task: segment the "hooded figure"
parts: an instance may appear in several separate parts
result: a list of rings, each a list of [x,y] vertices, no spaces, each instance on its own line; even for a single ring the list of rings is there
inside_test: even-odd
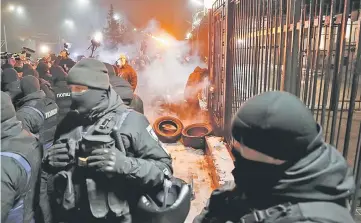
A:
[[[115,70],[114,72],[113,66],[107,63],[103,63],[106,65],[109,75],[109,79],[112,86],[115,91],[120,97],[127,106],[129,106],[138,112],[144,114],[143,101],[137,95],[133,94],[133,91],[131,85],[125,80],[121,77],[116,75]]]
[[[59,107],[59,122],[61,122],[66,115],[70,110],[71,102],[72,104],[71,95],[71,91],[69,86],[67,85],[66,80],[67,75],[64,71],[60,66],[55,65],[51,67],[52,76],[53,80],[53,89],[58,107]]]
[[[21,123],[16,117],[15,110],[10,98],[6,93],[1,92],[1,171],[1,222],[5,223],[20,222],[32,222],[34,219],[34,204],[36,204],[34,198],[40,167],[42,156],[42,150],[36,138],[31,134],[23,129]]]
[[[129,65],[127,59],[125,55],[120,55],[120,67],[119,65],[117,76],[120,76],[130,83],[131,87],[132,85],[133,92],[134,92],[137,86],[137,74],[133,67]]]
[[[39,63],[36,69],[38,71],[40,78],[45,80],[46,81],[50,83],[52,79],[51,76],[51,74],[49,72],[49,65],[47,63],[43,62],[39,62]]]
[[[6,63],[2,65],[1,68],[2,69],[4,70],[8,68],[14,68],[14,66],[13,65],[9,63]]]
[[[15,69],[11,68],[7,68],[2,71],[1,84],[1,90],[9,94],[11,98],[13,103],[16,104],[22,96],[20,86],[20,82],[18,78],[18,75]]]
[[[37,70],[34,69],[30,66],[26,68],[23,73],[23,77],[26,76],[32,76],[36,77],[39,81],[40,85],[40,89],[45,92],[46,97],[51,98],[49,99],[55,100],[55,96],[50,83],[41,78]]]
[[[162,147],[155,135],[150,124],[145,116],[128,108],[110,85],[108,71],[105,64],[95,59],[85,58],[78,62],[69,72],[67,82],[72,90],[72,110],[58,126],[54,145],[49,149],[44,161],[45,170],[57,168],[61,171],[63,166],[72,167],[55,176],[57,191],[63,191],[53,200],[61,202],[52,202],[54,213],[53,219],[57,222],[61,221],[68,222],[98,222],[116,222],[127,223],[136,222],[130,212],[130,204],[137,202],[140,196],[139,192],[152,191],[162,185],[165,178],[169,177],[172,172],[171,159],[167,152]],[[78,212],[66,211],[62,212],[58,210],[74,209]],[[76,200],[72,199],[74,195],[80,195]]]
[[[33,70],[33,67],[29,64],[24,64],[23,67],[23,75],[24,77],[24,73],[28,70]]]
[[[235,168],[232,172],[235,180],[235,185],[231,182],[213,192],[206,208],[193,222],[239,222],[243,220],[247,222],[286,222],[299,223],[303,222],[332,223],[349,223],[354,222],[347,208],[348,200],[354,191],[354,181],[351,170],[342,156],[334,147],[324,142],[321,126],[317,124],[308,108],[295,96],[285,92],[272,91],[258,95],[245,102],[234,116],[231,129],[233,137],[237,141],[232,150],[235,160]]]
[[[58,115],[58,107],[54,101],[46,97],[45,93],[40,89],[39,81],[36,77],[32,76],[26,76],[20,81],[20,86],[24,96],[18,103],[17,105],[19,108],[17,111],[17,116],[20,121],[22,121],[24,128],[30,132],[38,136],[45,149],[52,144],[56,128]]]

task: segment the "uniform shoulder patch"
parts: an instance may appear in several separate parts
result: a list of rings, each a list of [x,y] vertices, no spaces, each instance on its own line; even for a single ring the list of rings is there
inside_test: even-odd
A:
[[[160,146],[165,152],[165,153],[169,155],[169,154],[165,147],[159,140],[157,136],[154,131],[154,130],[150,124],[146,129],[147,131],[154,140],[157,141]]]
[[[151,125],[147,125],[149,126],[146,128],[147,131],[150,135],[155,141],[159,142],[159,140],[153,129]]]

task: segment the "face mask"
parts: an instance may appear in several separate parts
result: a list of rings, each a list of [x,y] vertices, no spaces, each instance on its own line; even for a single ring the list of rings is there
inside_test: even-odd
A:
[[[94,108],[99,105],[102,101],[107,99],[107,92],[104,90],[92,89],[88,89],[87,91],[79,93],[80,92],[73,92],[72,95],[72,103],[71,108],[72,110],[76,110],[79,115],[86,116],[92,112],[93,108]]]
[[[285,164],[280,165],[270,164],[245,159],[241,156],[237,156],[235,163],[235,168],[232,172],[233,175],[238,188],[242,191],[249,197],[259,196],[261,194],[265,194],[274,187],[281,178],[286,170]]]

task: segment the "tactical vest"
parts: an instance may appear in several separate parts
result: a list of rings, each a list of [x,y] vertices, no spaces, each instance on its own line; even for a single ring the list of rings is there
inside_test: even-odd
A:
[[[126,199],[126,191],[125,184],[111,183],[114,179],[110,179],[102,174],[98,176],[86,168],[86,159],[90,154],[93,149],[100,148],[107,148],[106,145],[111,144],[124,153],[126,153],[119,131],[124,121],[132,110],[125,107],[115,113],[107,114],[98,121],[83,132],[81,127],[72,132],[73,134],[68,139],[69,154],[77,159],[77,167],[68,171],[62,171],[56,176],[57,180],[61,179],[66,187],[61,189],[64,191],[61,207],[66,210],[70,210],[75,208],[82,204],[83,195],[87,194],[87,196],[89,207],[81,207],[89,209],[94,218],[105,218],[111,211],[116,217],[124,216],[130,213],[128,203]],[[87,193],[82,193],[81,190],[87,190]]]
[[[59,109],[56,103],[52,100],[48,98],[43,98],[45,99],[35,101],[25,105],[21,107],[31,109],[40,115],[44,121],[43,125],[41,127],[38,134],[36,134],[40,141],[43,145],[44,149],[47,149],[51,147],[53,143],[54,136],[58,122],[58,111]]]
[[[59,110],[58,123],[63,119],[70,110],[70,107],[72,102],[71,95],[71,91],[69,87],[65,85],[63,86],[54,86],[53,89],[55,96],[57,106],[58,104]]]
[[[35,139],[27,132],[24,129],[22,133],[16,136],[9,139],[2,139],[1,145],[3,150],[7,148],[11,148],[11,152],[9,151],[4,152],[0,152],[0,155],[14,159],[19,165],[21,167],[25,170],[27,179],[27,184],[24,188],[16,198],[13,207],[8,214],[6,221],[3,223],[30,223],[34,222],[34,207],[35,191],[37,191],[37,183],[41,162],[42,156],[42,152],[38,146],[39,145],[39,141]]]

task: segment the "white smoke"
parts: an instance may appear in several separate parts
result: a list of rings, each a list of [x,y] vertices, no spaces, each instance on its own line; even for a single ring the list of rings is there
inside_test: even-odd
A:
[[[100,60],[113,64],[118,59],[120,54],[125,54],[130,58],[134,58],[140,55],[140,41],[148,34],[146,55],[152,59],[155,55],[160,55],[161,59],[153,61],[150,65],[147,65],[143,71],[138,71],[138,85],[135,93],[139,95],[143,101],[146,114],[151,121],[158,116],[163,115],[174,115],[161,110],[161,104],[165,102],[156,101],[161,98],[169,103],[176,104],[181,104],[184,100],[184,90],[189,76],[197,66],[204,68],[206,67],[205,63],[196,55],[191,55],[189,63],[182,63],[181,58],[186,56],[190,51],[190,45],[185,41],[176,39],[160,28],[159,24],[155,20],[151,20],[145,28],[137,32],[139,41],[131,45],[122,46],[115,52],[111,52],[102,50],[98,53]],[[202,89],[205,83],[200,83]]]

